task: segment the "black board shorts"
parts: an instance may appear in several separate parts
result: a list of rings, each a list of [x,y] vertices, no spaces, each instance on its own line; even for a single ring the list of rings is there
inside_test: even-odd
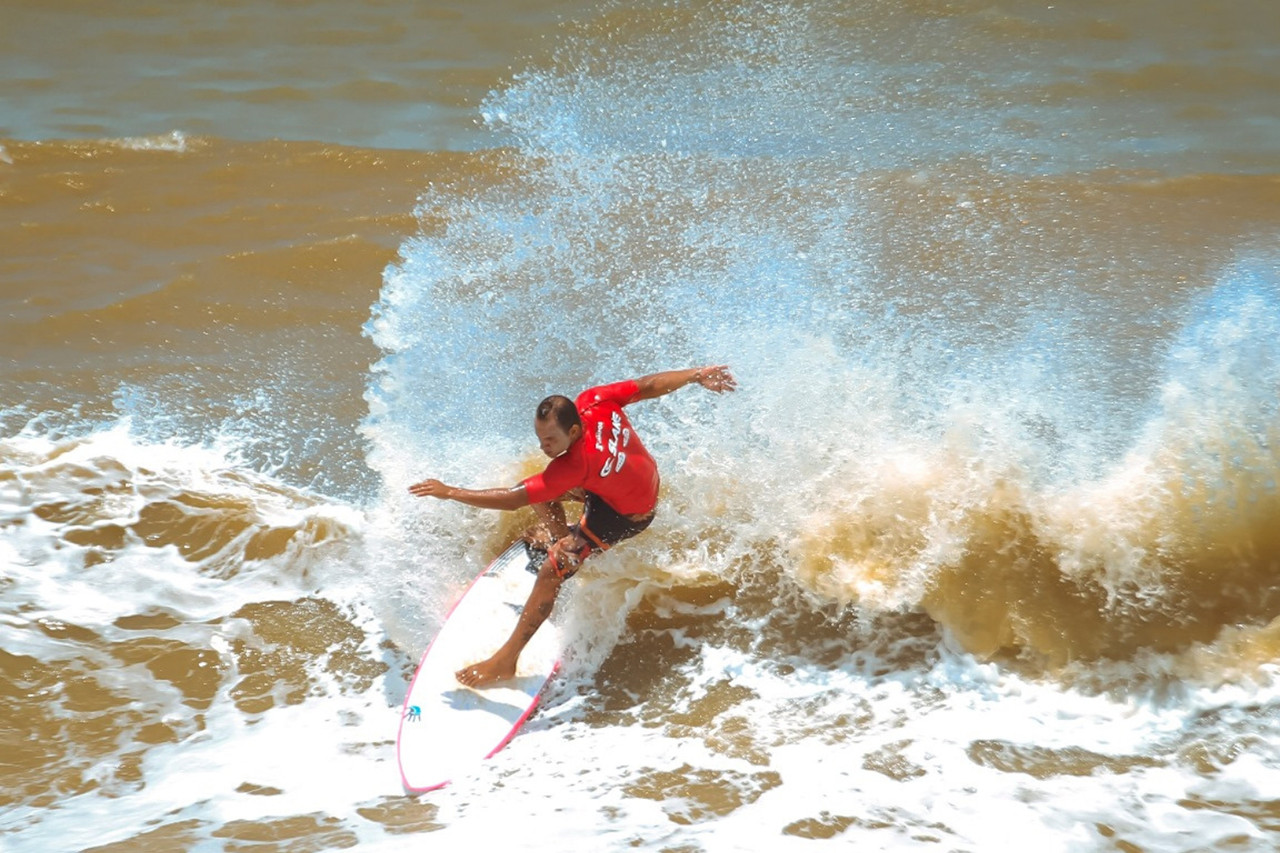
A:
[[[654,517],[653,511],[641,517],[621,515],[597,495],[587,492],[582,516],[577,524],[571,527],[572,531],[579,534],[589,542],[592,552],[607,550],[613,545],[639,534],[649,527]]]
[[[563,566],[552,564],[561,580],[567,580],[576,573],[582,561],[594,553],[607,550],[617,543],[643,532],[653,521],[654,513],[639,517],[621,515],[597,495],[588,492],[584,501],[584,508],[580,520],[570,527],[570,532],[576,535],[586,543],[577,554],[569,555],[577,559],[567,560],[571,565]],[[536,574],[548,555],[548,550],[526,543],[526,547],[529,557],[529,572]]]

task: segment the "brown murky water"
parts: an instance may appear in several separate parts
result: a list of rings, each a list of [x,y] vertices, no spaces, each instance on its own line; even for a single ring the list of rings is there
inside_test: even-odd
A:
[[[824,839],[881,849],[1272,850],[1279,835],[1275,660],[1280,639],[1279,465],[1280,6],[1268,2],[960,3],[237,3],[11,3],[0,45],[0,847],[102,851],[396,849],[493,841],[662,850],[778,849]],[[525,733],[474,777],[423,799],[401,794],[393,745],[408,675],[453,596],[519,523],[407,500],[402,485],[430,474],[477,486],[507,482],[533,464],[526,405],[547,392],[703,360],[733,363],[743,390],[723,401],[685,395],[637,409],[636,424],[664,468],[663,510],[651,533],[586,569],[559,606],[569,640],[564,674]]]

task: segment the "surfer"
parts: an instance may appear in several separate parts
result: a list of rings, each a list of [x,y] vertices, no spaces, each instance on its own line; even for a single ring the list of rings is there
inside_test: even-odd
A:
[[[464,489],[430,478],[409,487],[414,496],[447,499],[484,509],[514,510],[532,504],[539,519],[539,533],[530,534],[548,548],[529,598],[511,636],[492,657],[462,668],[455,674],[460,683],[474,688],[515,677],[517,657],[550,613],[563,583],[575,574],[585,558],[644,531],[653,520],[660,481],[656,464],[635,433],[623,409],[629,404],[663,396],[693,383],[717,393],[735,390],[737,383],[726,365],[654,373],[637,379],[589,388],[573,400],[557,394],[546,398],[536,408],[534,427],[541,449],[551,460],[545,470],[509,488]],[[561,500],[581,500],[584,506],[579,522],[569,526]]]

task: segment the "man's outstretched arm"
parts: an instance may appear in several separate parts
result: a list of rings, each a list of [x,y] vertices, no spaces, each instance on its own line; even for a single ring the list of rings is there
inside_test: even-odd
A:
[[[644,376],[636,380],[639,389],[634,398],[635,401],[661,397],[690,384],[698,384],[716,393],[735,390],[738,384],[726,365],[719,365],[660,372]]]
[[[505,510],[514,510],[530,504],[524,484],[520,484],[514,487],[477,490],[466,489],[447,485],[436,479],[428,479],[408,487],[410,493],[418,497],[432,497],[451,500],[479,508]]]

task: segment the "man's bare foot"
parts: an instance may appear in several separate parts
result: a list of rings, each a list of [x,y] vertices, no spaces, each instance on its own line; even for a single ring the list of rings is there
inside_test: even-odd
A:
[[[482,687],[513,678],[515,674],[515,663],[503,661],[496,656],[487,660],[462,668],[455,673],[456,679],[463,685],[474,688]]]

